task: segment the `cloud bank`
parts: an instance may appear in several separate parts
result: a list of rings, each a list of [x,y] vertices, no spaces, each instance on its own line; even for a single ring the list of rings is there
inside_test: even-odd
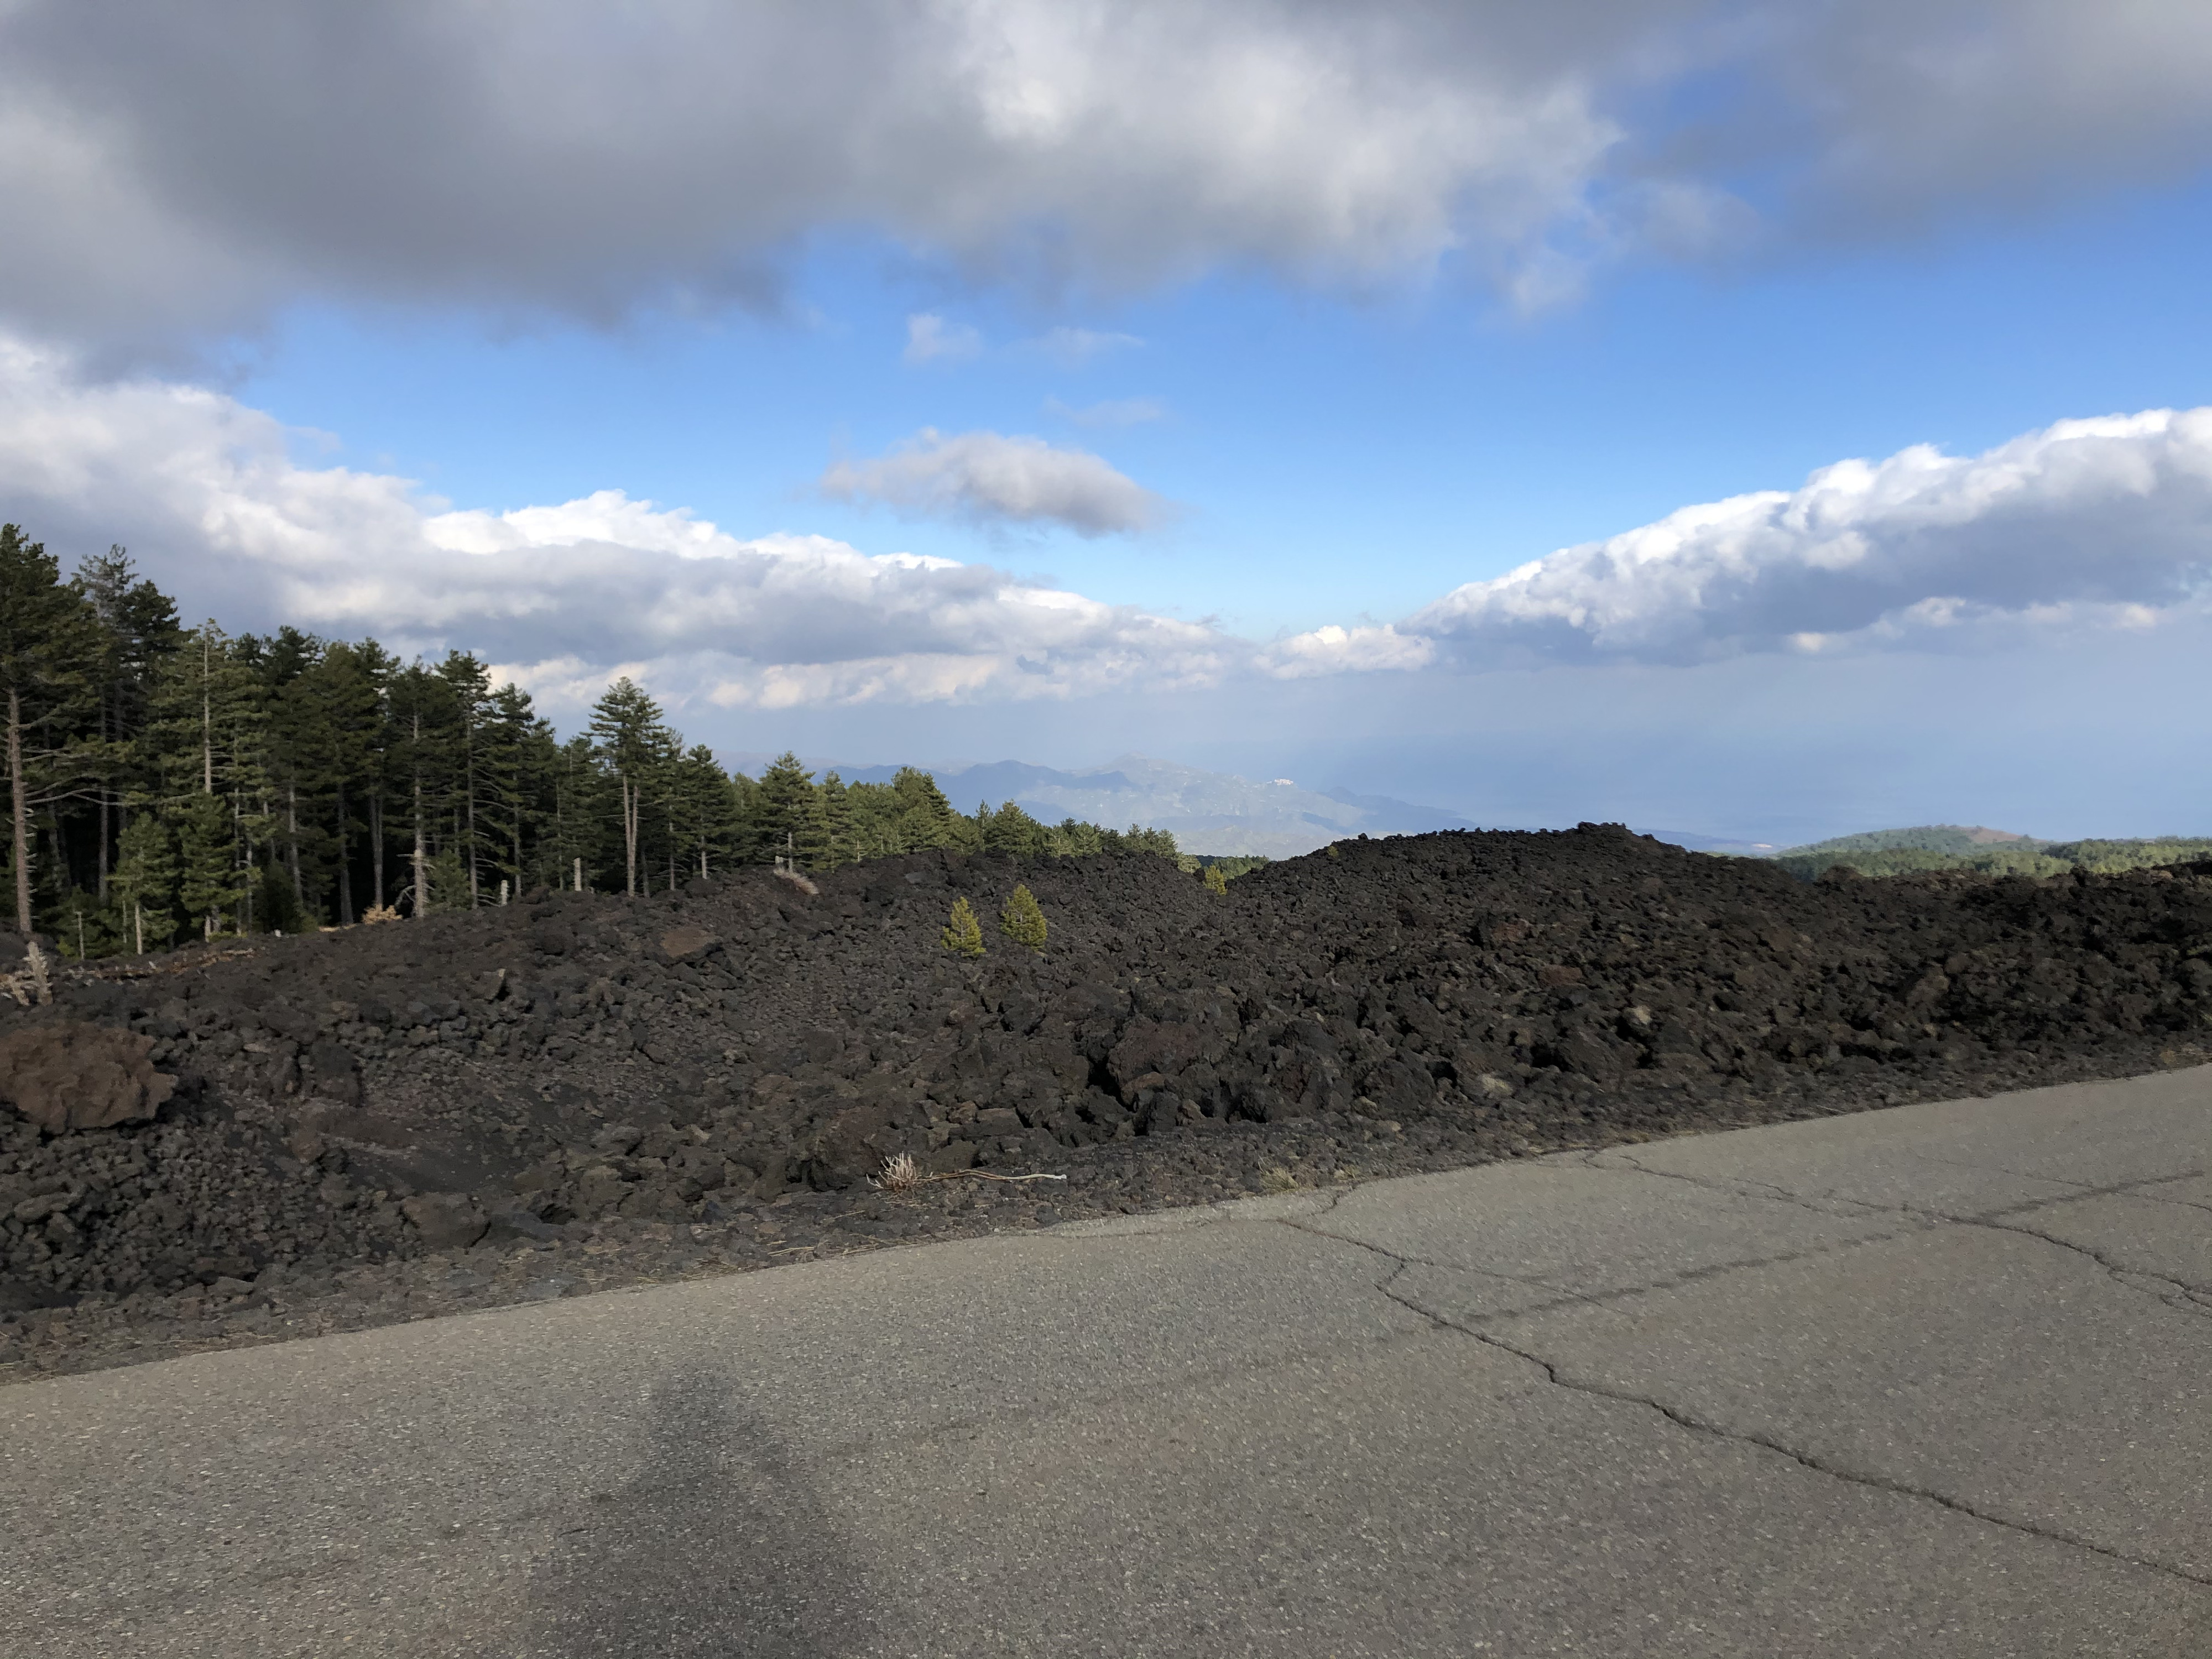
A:
[[[167,381],[82,381],[52,353],[0,342],[0,516],[20,523],[70,564],[118,540],[194,615],[212,613],[234,628],[267,629],[283,620],[331,635],[374,634],[400,650],[471,649],[557,702],[590,698],[615,672],[634,672],[666,698],[743,707],[1064,696],[1126,685],[1210,684],[1231,668],[1242,647],[1218,631],[1016,580],[988,566],[898,554],[872,556],[818,535],[732,538],[708,522],[607,489],[574,501],[507,513],[445,510],[398,477],[298,465],[277,422],[220,394]]]
[[[2063,422],[1968,459],[1917,446],[1879,462],[1846,460],[1819,471],[1796,492],[1762,492],[1680,509],[1658,522],[1540,559],[1495,580],[1466,584],[1399,624],[1471,662],[1621,659],[1682,664],[1748,652],[1823,649],[1905,642],[1941,649],[2002,629],[2091,623],[2147,627],[2168,610],[2202,604],[2212,585],[2212,408]]]
[[[1108,8],[1044,0],[784,0],[453,6],[394,0],[303,7],[276,1],[14,0],[0,8],[0,222],[9,228],[1,325],[119,353],[258,325],[293,300],[524,307],[604,321],[642,304],[774,303],[775,261],[816,233],[866,229],[986,276],[1127,289],[1237,265],[1353,288],[1423,277],[1449,263],[1529,305],[1571,295],[1590,264],[1647,248],[1692,256],[1753,233],[1816,238],[1910,231],[1965,202],[2030,204],[2080,189],[2188,177],[2212,154],[2212,15],[2198,0],[1629,0],[1553,8],[1387,0],[1354,8],[1314,0],[1130,0]]]
[[[950,435],[925,428],[880,459],[833,463],[818,481],[823,493],[837,500],[879,502],[909,513],[951,517],[1000,526],[1058,526],[1087,537],[1143,532],[1164,521],[1169,504],[1091,453],[1054,447],[1038,438],[978,431]]]
[[[374,634],[402,650],[471,649],[556,702],[587,699],[615,672],[632,672],[668,699],[750,708],[1019,702],[1363,677],[1412,681],[1549,665],[1684,665],[1759,655],[1937,654],[2075,636],[2153,633],[2212,620],[2212,408],[2063,422],[1971,458],[1922,447],[1825,468],[1799,488],[1685,507],[1655,523],[1463,586],[1395,623],[1330,624],[1273,642],[1018,580],[987,565],[861,550],[818,535],[732,536],[708,522],[608,489],[569,502],[490,514],[427,499],[404,479],[296,460],[296,434],[219,392],[157,380],[87,380],[56,353],[0,338],[0,514],[70,562],[119,540],[193,613],[258,629],[287,620],[331,635]],[[1146,523],[1157,504],[1097,458],[990,434],[925,434],[907,450],[848,469],[852,493],[1107,530]]]

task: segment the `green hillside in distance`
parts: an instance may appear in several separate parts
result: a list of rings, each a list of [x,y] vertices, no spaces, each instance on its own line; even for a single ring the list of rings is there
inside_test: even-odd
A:
[[[1984,873],[2046,877],[2075,871],[2107,873],[2212,857],[2212,838],[2172,836],[2131,840],[2088,839],[2061,842],[1978,826],[1927,825],[1862,833],[1779,851],[1771,858],[1802,879],[1813,880],[1832,867],[1845,865],[1870,878],[1930,871],[1974,871]]]
[[[2021,848],[2038,848],[2048,844],[2035,837],[1985,827],[1940,824],[1884,830],[1831,838],[1815,843],[1781,849],[1775,857],[1790,858],[1914,850],[1970,858],[1997,846]]]

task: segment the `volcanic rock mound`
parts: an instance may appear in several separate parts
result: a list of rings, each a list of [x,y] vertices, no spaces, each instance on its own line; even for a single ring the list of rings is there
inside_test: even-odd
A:
[[[930,852],[826,874],[813,892],[756,870],[647,900],[539,893],[510,907],[149,960],[120,978],[58,980],[52,1008],[0,1006],[0,1084],[26,1116],[0,1115],[0,1290],[19,1305],[251,1280],[274,1264],[325,1267],[653,1224],[746,1230],[796,1195],[861,1215],[870,1174],[902,1152],[930,1174],[1072,1170],[1103,1207],[1174,1200],[1206,1157],[1264,1166],[1289,1146],[1406,1145],[1431,1165],[2144,1066],[2205,1038],[2212,1004],[2212,866],[2040,880],[1948,875],[1803,884],[1766,863],[1696,856],[1607,825],[1563,833],[1449,834],[1360,842],[1255,871],[1218,896],[1162,859],[1099,857],[1030,864]],[[1018,881],[1031,887],[1051,926],[1042,953],[992,931],[980,962],[950,956],[939,939],[956,898],[994,918]]]

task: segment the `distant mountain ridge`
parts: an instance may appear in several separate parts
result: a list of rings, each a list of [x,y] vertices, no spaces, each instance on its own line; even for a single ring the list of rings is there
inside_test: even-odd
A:
[[[1412,834],[1479,827],[1464,817],[1439,809],[1342,789],[1310,790],[1284,778],[1261,781],[1187,767],[1131,753],[1091,769],[1065,770],[1014,761],[927,768],[951,804],[963,811],[1012,799],[1033,816],[1050,823],[1071,817],[1115,828],[1132,823],[1169,830],[1185,851],[1210,855],[1291,857],[1357,835]],[[836,767],[845,782],[890,782],[898,766]],[[737,755],[727,758],[743,766],[755,757]],[[831,763],[809,762],[819,771]]]

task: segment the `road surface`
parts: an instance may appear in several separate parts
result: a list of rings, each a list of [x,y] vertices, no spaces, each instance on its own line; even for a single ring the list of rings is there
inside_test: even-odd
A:
[[[87,1656],[1732,1656],[2203,1655],[2212,1652],[2211,1068],[1656,1143],[585,1297],[0,1389],[0,1619],[12,1659]]]

